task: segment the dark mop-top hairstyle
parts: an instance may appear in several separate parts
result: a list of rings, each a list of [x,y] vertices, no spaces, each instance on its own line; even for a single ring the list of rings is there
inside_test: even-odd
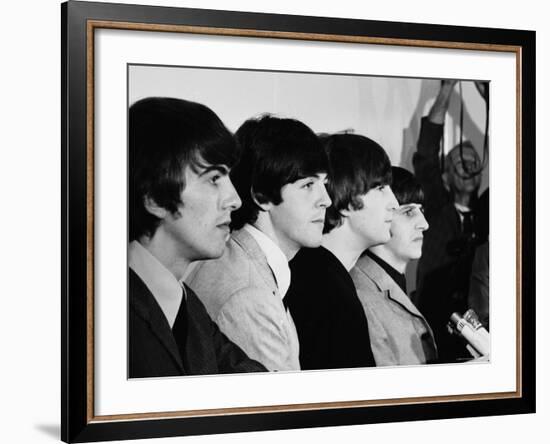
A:
[[[420,184],[412,173],[402,167],[392,166],[392,190],[400,206],[401,205],[415,203],[423,205],[424,203],[424,194],[420,185]]]
[[[362,208],[361,196],[365,194],[371,189],[381,185],[391,185],[392,177],[390,160],[382,147],[374,141],[364,136],[353,134],[334,134],[323,139],[329,162],[329,178],[327,189],[333,204],[327,208],[325,220],[324,232],[327,233],[341,225],[343,218],[341,211],[349,209],[358,210]]]
[[[181,194],[185,186],[185,173],[187,166],[196,172],[209,166],[221,165],[231,168],[237,160],[237,152],[234,138],[215,113],[207,107],[201,104],[180,99],[152,97],[140,100],[132,105],[129,110],[129,241],[136,239],[144,235],[153,236],[161,220],[148,212],[144,204],[145,197],[149,197],[158,205],[173,213],[182,205]]]
[[[242,206],[232,213],[232,227],[239,230],[247,223],[254,223],[257,219],[260,209],[257,203],[271,202],[276,205],[282,202],[281,191],[283,186],[303,178],[327,172],[327,158],[319,139],[310,128],[298,120],[287,118],[280,118],[269,115],[264,115],[258,118],[250,119],[243,123],[235,134],[240,154],[239,161],[231,171],[230,177],[242,201]]]

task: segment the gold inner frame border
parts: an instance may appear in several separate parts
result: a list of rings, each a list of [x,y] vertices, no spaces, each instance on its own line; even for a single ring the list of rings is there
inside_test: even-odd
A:
[[[123,22],[119,21],[87,20],[87,124],[86,128],[87,140],[86,154],[87,212],[87,295],[87,423],[109,422],[116,421],[237,415],[242,414],[256,414],[342,408],[352,408],[429,403],[472,401],[520,398],[522,394],[522,310],[522,261],[522,214],[521,210],[522,196],[522,101],[522,46],[461,42],[457,42],[342,35],[227,28]],[[431,48],[454,49],[514,53],[516,57],[516,250],[516,305],[516,391],[481,394],[468,394],[445,396],[398,398],[378,400],[344,401],[306,404],[295,404],[179,411],[138,413],[95,416],[94,411],[94,231],[94,56],[94,33],[96,29],[108,29],[196,34],[209,35],[335,42]]]

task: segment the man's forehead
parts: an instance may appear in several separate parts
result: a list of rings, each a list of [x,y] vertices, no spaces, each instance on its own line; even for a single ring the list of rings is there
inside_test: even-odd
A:
[[[470,145],[462,146],[462,150],[458,147],[453,148],[449,153],[449,157],[451,161],[455,164],[463,160],[470,161],[479,161],[479,156],[476,150]]]
[[[323,180],[327,178],[327,173],[325,172],[320,172],[316,173],[311,173],[310,175],[302,176],[304,177],[299,177],[296,181],[300,180],[311,179],[318,179]]]

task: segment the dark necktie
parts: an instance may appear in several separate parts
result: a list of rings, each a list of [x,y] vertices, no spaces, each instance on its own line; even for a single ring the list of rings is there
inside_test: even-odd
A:
[[[473,237],[474,229],[473,213],[471,211],[467,211],[465,212],[461,212],[462,218],[463,216],[462,225],[462,231],[464,235],[468,238],[469,238]]]
[[[180,305],[174,324],[172,328],[172,332],[178,347],[182,361],[184,360],[185,352],[186,348],[187,330],[187,313],[186,296],[185,291],[182,287],[182,299]]]

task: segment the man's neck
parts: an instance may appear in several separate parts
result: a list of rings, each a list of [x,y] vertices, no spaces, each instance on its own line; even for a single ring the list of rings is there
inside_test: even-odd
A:
[[[360,256],[367,247],[361,244],[351,233],[346,223],[338,227],[334,228],[328,233],[323,236],[322,242],[322,246],[334,254],[348,271],[352,269]]]
[[[152,237],[143,236],[138,240],[142,246],[148,250],[163,266],[173,274],[178,281],[182,280],[186,270],[190,263],[190,261],[177,252],[174,242],[170,242],[160,227]]]
[[[288,242],[284,242],[283,238],[277,234],[277,230],[274,226],[272,222],[271,218],[268,212],[260,212],[256,221],[251,225],[260,231],[271,239],[281,250],[285,255],[288,261],[289,261],[295,256],[299,249],[300,248],[294,245],[290,245]]]
[[[407,262],[396,257],[392,251],[387,248],[385,244],[384,244],[373,247],[369,250],[392,267],[397,271],[402,274],[404,274],[406,269]]]
[[[471,209],[473,204],[474,198],[475,193],[467,192],[457,192],[456,189],[453,193],[453,197],[454,203],[458,204],[460,205]]]

